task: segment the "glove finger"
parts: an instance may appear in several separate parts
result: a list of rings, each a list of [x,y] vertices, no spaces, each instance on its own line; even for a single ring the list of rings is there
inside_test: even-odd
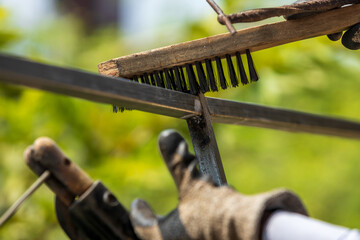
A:
[[[163,158],[169,170],[172,175],[176,185],[179,190],[184,178],[184,176],[187,170],[191,172],[191,177],[194,177],[198,175],[198,170],[193,166],[196,165],[196,161],[195,156],[189,153],[187,144],[183,137],[177,132],[173,130],[164,130],[160,135],[158,141],[159,147]]]
[[[136,199],[131,203],[130,215],[130,219],[135,231],[136,235],[140,238],[144,240],[158,239],[160,240],[162,239],[160,229],[159,229],[157,217],[149,205],[145,200],[140,199]]]
[[[343,34],[342,30],[341,32],[334,33],[332,34],[328,34],[327,37],[332,41],[336,41],[340,40]]]
[[[347,48],[351,50],[356,50],[360,49],[360,23],[358,23],[350,28],[348,31],[346,31],[342,38],[342,44]]]
[[[144,227],[149,227],[153,226],[157,224],[157,218],[153,211],[149,205],[145,200],[140,199],[136,199],[132,202],[131,206],[130,215],[131,221],[135,228],[137,226]]]

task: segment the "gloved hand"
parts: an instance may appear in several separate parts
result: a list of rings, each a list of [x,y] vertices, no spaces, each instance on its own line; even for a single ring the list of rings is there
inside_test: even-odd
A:
[[[356,50],[360,49],[360,23],[358,23],[345,32],[342,38],[342,44],[347,48],[351,50]]]
[[[251,196],[247,196],[239,193],[228,186],[215,186],[211,181],[209,177],[201,176],[197,169],[195,157],[189,153],[185,140],[176,131],[168,130],[162,133],[159,138],[159,147],[164,160],[174,180],[179,192],[179,203],[177,208],[164,217],[157,217],[154,213],[149,205],[143,200],[136,200],[132,203],[130,217],[136,233],[138,237],[144,240],[160,239],[173,240],[177,239],[188,240],[192,239],[201,240],[219,239],[224,240],[261,240],[262,226],[268,216],[274,211],[280,209],[294,212],[306,215],[306,211],[303,205],[297,196],[288,191],[282,190],[278,190]]]

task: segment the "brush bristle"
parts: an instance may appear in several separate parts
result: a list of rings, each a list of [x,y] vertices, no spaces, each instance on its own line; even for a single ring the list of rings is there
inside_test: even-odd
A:
[[[183,87],[185,93],[190,93],[190,90],[185,76],[183,67],[179,67],[180,75],[182,81]]]
[[[155,75],[156,85],[159,87],[165,88],[165,87],[161,74],[157,71],[153,74]]]
[[[169,69],[170,79],[171,86],[173,90],[176,90],[176,86],[174,74],[173,69]]]
[[[179,69],[180,68],[176,67],[174,69],[175,74],[176,90],[179,91],[183,92],[184,91],[181,77],[179,70]]]
[[[248,59],[248,61],[250,77],[251,81],[258,81],[259,78],[256,71],[253,61],[251,54],[248,48],[246,51],[247,61]]]
[[[202,93],[206,93],[206,92],[210,91],[205,74],[203,67],[201,62],[196,62],[195,64],[197,72],[199,82],[200,86],[200,89]]]
[[[190,90],[190,93],[196,95],[199,93],[199,86],[196,79],[193,67],[191,64],[186,64],[186,70],[188,78]]]
[[[168,89],[172,89],[171,78],[171,77],[169,72],[166,68],[164,72],[165,73],[165,77],[166,87]]]
[[[206,66],[207,76],[209,80],[210,86],[211,91],[218,91],[217,85],[215,79],[214,73],[212,65],[212,62],[208,59],[206,59],[205,62]]]
[[[227,89],[227,87],[228,85],[226,80],[225,77],[222,65],[221,59],[218,57],[215,58],[217,69],[220,85],[222,89]]]
[[[149,77],[147,73],[145,73],[144,76],[144,83],[146,84],[150,84],[150,82]]]
[[[116,105],[112,105],[113,109],[113,112],[116,113],[118,112],[118,107]]]
[[[156,83],[155,78],[153,74],[150,74],[150,77],[151,85],[156,86]]]
[[[239,52],[236,52],[236,56],[237,62],[240,78],[241,83],[244,85],[248,84],[249,83],[248,78],[246,74],[244,66],[242,61],[241,56]]]
[[[227,54],[226,57],[227,64],[228,66],[229,74],[231,82],[231,84],[233,87],[237,87],[238,85],[238,79],[237,79],[233,63],[230,55]]]
[[[217,56],[213,59],[206,59],[202,62],[188,63],[182,66],[176,66],[171,68],[135,76],[132,77],[132,81],[150,85],[169,89],[196,95],[200,92],[205,93],[210,91],[215,92],[219,90],[219,88],[226,89],[230,86],[234,87],[238,87],[240,81],[242,85],[257,81],[259,78],[257,74],[251,54],[249,49],[247,49],[246,54],[248,66],[249,79],[248,77],[239,51],[232,55],[227,54],[221,58]],[[118,107],[113,105],[113,112],[122,112],[129,109],[122,107]],[[223,64],[227,64],[227,68],[224,69]],[[237,63],[234,66],[234,64],[235,58]],[[214,63],[216,67],[213,66],[213,61]],[[185,69],[186,75],[184,72]]]
[[[212,60],[206,59],[202,62],[196,62],[193,64],[189,63],[184,66],[176,66],[169,69],[165,69],[161,71],[156,71],[150,74],[145,73],[140,76],[134,76],[133,81],[151,85],[187,93],[196,94],[200,91],[204,93],[211,91],[213,92],[218,91],[219,88],[226,89],[230,86],[234,87],[238,87],[240,81],[244,85],[258,80],[259,78],[256,71],[250,51],[247,48],[246,53],[250,79],[248,78],[240,53],[236,52],[233,57],[229,54],[224,55],[224,62],[220,57],[216,57]],[[216,65],[216,72],[213,66],[213,60]],[[224,69],[224,64],[226,64],[228,68]],[[186,74],[183,73],[185,68]],[[235,60],[237,64],[233,64]]]

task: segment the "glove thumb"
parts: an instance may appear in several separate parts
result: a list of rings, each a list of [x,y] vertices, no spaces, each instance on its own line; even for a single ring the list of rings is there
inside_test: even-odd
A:
[[[140,199],[136,199],[132,202],[130,212],[130,219],[134,228],[134,230],[137,236],[141,239],[162,239],[160,230],[158,225],[158,221],[157,217],[149,205],[145,200]]]
[[[351,29],[347,30],[343,36],[342,40],[342,44],[347,48],[351,50],[356,50],[360,49],[360,23],[359,23],[349,28]]]

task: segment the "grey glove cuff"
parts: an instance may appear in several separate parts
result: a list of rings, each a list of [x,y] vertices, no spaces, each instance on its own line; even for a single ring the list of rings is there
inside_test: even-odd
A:
[[[191,191],[185,196],[181,198],[181,203],[179,206],[179,215],[181,222],[186,223],[186,231],[191,239],[217,239],[228,240],[232,239],[251,240],[260,240],[267,213],[277,210],[282,210],[307,215],[305,208],[301,201],[294,193],[282,189],[260,194],[248,196],[239,193],[228,187],[216,187],[198,180],[193,186]],[[192,204],[183,204],[187,202]]]
[[[298,196],[292,192],[284,189],[279,189],[272,191],[268,192],[251,196],[246,196],[244,200],[244,207],[245,211],[243,215],[243,223],[245,231],[244,230],[243,236],[247,239],[255,239],[257,240],[262,238],[262,234],[267,217],[277,210],[284,210],[290,212],[298,213],[303,215],[307,215],[307,212],[304,206]]]

